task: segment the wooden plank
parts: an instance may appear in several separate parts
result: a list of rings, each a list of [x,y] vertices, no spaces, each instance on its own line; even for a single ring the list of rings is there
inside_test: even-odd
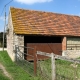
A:
[[[75,62],[80,64],[80,60],[71,58],[66,57],[58,55],[55,55],[56,60],[57,59],[64,60],[72,62]]]
[[[52,53],[41,52],[42,51],[37,51],[37,54],[49,57],[53,56],[50,54]]]
[[[55,59],[66,60],[66,61],[75,62],[80,64],[80,60],[76,59],[70,58],[63,56],[57,55],[53,53],[55,55]],[[42,51],[37,51],[37,54],[46,56],[51,57],[51,53],[41,52]]]

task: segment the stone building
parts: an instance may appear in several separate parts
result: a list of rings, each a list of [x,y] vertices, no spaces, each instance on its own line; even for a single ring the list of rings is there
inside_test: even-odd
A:
[[[80,26],[80,17],[78,16],[69,15],[56,13],[48,12],[39,11],[29,10],[22,9],[11,7],[10,8],[8,20],[7,37],[7,50],[9,55],[14,62],[15,60],[15,54],[14,49],[15,51],[15,45],[21,46],[32,47],[36,46],[37,47],[37,51],[41,51],[50,53],[53,52],[56,54],[70,57],[75,57],[75,54],[77,58],[78,57],[80,56]],[[24,48],[22,51],[24,52]]]

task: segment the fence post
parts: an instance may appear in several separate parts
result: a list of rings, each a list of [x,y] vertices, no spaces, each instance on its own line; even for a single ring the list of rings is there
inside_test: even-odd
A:
[[[36,45],[34,48],[34,54],[33,52],[34,56],[34,74],[36,77],[37,71],[37,58],[36,49]]]
[[[56,80],[56,73],[55,62],[55,58],[54,53],[51,53],[51,57],[52,69],[52,80]]]

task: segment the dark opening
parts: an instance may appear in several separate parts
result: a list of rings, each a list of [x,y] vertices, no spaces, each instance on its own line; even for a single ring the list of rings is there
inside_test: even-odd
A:
[[[24,38],[24,42],[27,43],[61,43],[62,42],[62,38],[61,37],[57,37],[49,36],[51,37],[47,36],[25,36]]]

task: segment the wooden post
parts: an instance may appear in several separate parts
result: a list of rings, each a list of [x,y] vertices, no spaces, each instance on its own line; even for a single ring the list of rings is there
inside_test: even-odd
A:
[[[36,49],[36,45],[34,48],[34,73],[35,77],[37,73],[37,58]]]
[[[52,69],[52,80],[56,80],[56,71],[55,68],[56,70],[55,65],[55,58],[53,53],[51,53],[51,57]]]

